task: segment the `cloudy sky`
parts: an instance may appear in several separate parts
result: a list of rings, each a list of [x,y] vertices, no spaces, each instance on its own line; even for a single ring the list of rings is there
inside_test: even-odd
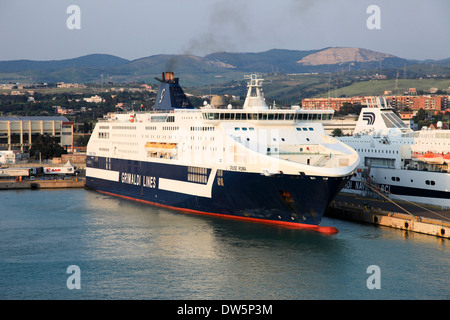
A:
[[[94,53],[112,54],[130,60],[158,54],[193,54],[202,56],[217,51],[240,52],[260,52],[275,48],[282,49],[311,50],[329,47],[356,47],[369,49],[411,59],[437,59],[450,58],[450,41],[448,33],[450,29],[450,0],[199,0],[9,0],[0,0],[0,60],[30,59],[39,60],[67,59]],[[369,5],[377,5],[380,9],[379,21],[380,29],[368,29],[367,21],[374,13],[366,13]],[[72,5],[78,6],[79,14],[66,10]],[[68,20],[71,27],[79,22],[79,29],[68,28]]]

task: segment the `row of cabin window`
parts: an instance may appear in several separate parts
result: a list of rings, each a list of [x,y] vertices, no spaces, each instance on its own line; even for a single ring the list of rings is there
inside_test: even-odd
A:
[[[308,128],[304,127],[302,128],[296,128],[298,132],[299,131],[309,131],[307,130],[311,131],[314,131],[314,128],[310,127]],[[244,132],[245,131],[248,129],[245,127],[241,127],[243,128],[238,127],[235,127],[235,131],[239,131],[241,128]],[[253,127],[249,127],[248,130],[253,131],[254,129]]]
[[[190,131],[213,131],[216,129],[213,127],[190,127]]]
[[[136,130],[136,126],[112,126],[112,129],[119,130]]]
[[[306,120],[304,121],[313,120],[330,120],[332,116],[331,114],[322,114],[310,113],[312,114],[304,113],[270,113],[203,113],[203,118],[210,120]]]
[[[435,185],[435,181],[431,180],[427,180],[426,179],[425,184],[430,185]],[[400,180],[400,178],[398,177],[391,177],[392,182],[393,181],[395,181],[399,182]],[[412,178],[411,181],[412,182],[413,182]]]
[[[175,117],[173,116],[160,115],[158,116],[152,116],[150,120],[150,122],[175,122]]]
[[[369,149],[360,149],[358,148],[354,150],[357,150],[355,151],[361,152],[365,152],[382,153],[397,154],[399,153],[398,150],[386,150],[386,153],[385,150]]]

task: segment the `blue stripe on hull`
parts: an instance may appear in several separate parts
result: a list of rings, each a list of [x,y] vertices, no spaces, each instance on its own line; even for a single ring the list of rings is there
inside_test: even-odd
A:
[[[392,194],[399,195],[419,197],[433,198],[440,199],[449,199],[450,193],[445,191],[433,190],[421,188],[400,186],[393,185],[387,184],[381,184],[375,183],[376,187],[378,187],[382,191],[386,191]],[[346,184],[344,188],[352,190],[365,191],[369,189],[367,188],[363,182],[353,180],[349,180]]]
[[[175,208],[215,214],[247,218],[304,224],[318,226],[321,221],[326,207],[343,186],[349,177],[324,179],[320,177],[281,175],[265,176],[261,174],[229,171],[223,171],[223,174],[216,175],[212,188],[212,194],[211,198],[163,190],[158,188],[158,179],[162,178],[180,181],[188,181],[188,167],[175,165],[133,161],[127,160],[111,159],[111,170],[120,171],[120,177],[122,172],[156,177],[156,182],[152,187],[144,186],[141,178],[139,185],[111,181],[90,177],[86,177],[86,187],[130,198],[149,202]],[[102,158],[95,162],[92,156],[87,163],[88,167],[102,167]],[[206,169],[205,180],[210,174],[212,169]]]

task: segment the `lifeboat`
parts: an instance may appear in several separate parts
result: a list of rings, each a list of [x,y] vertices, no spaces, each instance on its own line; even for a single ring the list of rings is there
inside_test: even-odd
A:
[[[438,164],[442,164],[444,163],[443,154],[430,152],[428,152],[424,154],[424,160],[428,163]]]
[[[443,156],[443,160],[445,163],[450,164],[450,152],[448,153]]]
[[[174,143],[167,143],[151,142],[147,142],[145,145],[146,152],[147,151],[153,152],[168,153],[173,153],[175,152],[176,144]]]
[[[414,152],[412,155],[412,158],[417,161],[425,161],[424,154],[418,152]]]

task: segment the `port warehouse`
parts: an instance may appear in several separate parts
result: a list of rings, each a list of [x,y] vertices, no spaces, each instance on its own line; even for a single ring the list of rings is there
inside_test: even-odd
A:
[[[0,150],[17,151],[23,154],[28,153],[34,139],[40,135],[48,135],[54,137],[61,146],[68,151],[73,149],[73,122],[62,116],[9,116],[7,117],[0,117]]]

